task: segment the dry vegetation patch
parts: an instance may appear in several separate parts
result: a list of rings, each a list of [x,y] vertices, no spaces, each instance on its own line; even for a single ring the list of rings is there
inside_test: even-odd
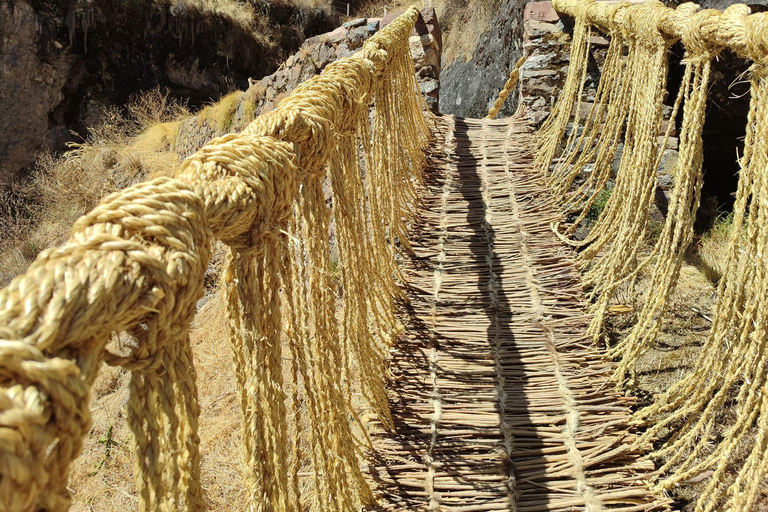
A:
[[[638,398],[637,408],[651,405],[655,396],[663,393],[692,370],[696,365],[711,327],[712,309],[717,301],[717,285],[724,267],[733,220],[731,215],[722,215],[710,230],[699,237],[689,249],[681,271],[679,281],[664,315],[664,325],[652,349],[639,358],[636,370],[636,383],[629,391]],[[636,282],[622,286],[615,296],[615,303],[628,306],[624,311],[630,312],[609,317],[607,324],[608,343],[614,343],[626,336],[634,325],[637,313],[642,310],[652,278],[650,272],[653,267],[649,265],[648,270],[640,273]],[[673,496],[681,512],[693,512],[696,499],[705,486],[713,471],[706,471],[675,489]],[[733,471],[726,475],[728,485],[735,479],[737,472],[755,444],[750,439],[743,442],[733,460]],[[732,400],[723,408],[719,422],[719,431],[715,433],[715,441],[719,441],[726,433],[723,427],[733,423],[736,403]],[[762,495],[753,512],[768,512],[768,486],[764,484]],[[649,245],[642,256],[648,255],[653,240],[649,240]],[[665,439],[660,439],[657,443],[659,447]]]
[[[488,31],[504,0],[396,0],[389,2],[383,2],[379,0],[365,0],[358,2],[358,6],[354,12],[354,17],[382,17],[384,5],[390,12],[406,8],[414,3],[422,7],[429,6],[434,7],[439,21],[443,36],[442,65],[445,68],[455,61],[460,60],[466,61],[471,58],[480,39]],[[356,2],[350,2],[353,6]]]
[[[43,249],[64,243],[75,220],[91,209],[106,195],[151,177],[171,174],[178,165],[178,158],[173,148],[180,118],[190,114],[184,106],[170,99],[157,89],[131,99],[124,113],[116,109],[107,110],[101,125],[90,130],[86,140],[70,145],[70,150],[62,155],[44,154],[38,160],[31,179],[12,190],[0,193],[0,285],[4,286],[14,277],[25,270],[29,264]]]

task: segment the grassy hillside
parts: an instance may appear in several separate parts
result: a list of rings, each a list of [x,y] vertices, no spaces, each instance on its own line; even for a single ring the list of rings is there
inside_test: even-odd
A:
[[[89,130],[86,140],[70,145],[70,151],[58,156],[48,152],[40,157],[30,178],[13,189],[0,192],[0,286],[4,286],[16,275],[23,272],[40,251],[48,247],[59,245],[65,241],[75,220],[94,207],[103,196],[153,176],[171,174],[178,166],[178,158],[172,147],[178,129],[178,119],[190,114],[184,106],[156,89],[132,98],[124,111],[113,107],[105,113],[103,123]]]

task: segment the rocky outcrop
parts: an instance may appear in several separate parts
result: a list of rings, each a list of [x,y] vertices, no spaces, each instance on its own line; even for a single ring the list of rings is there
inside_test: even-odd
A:
[[[176,142],[176,147],[181,157],[189,156],[214,137],[242,129],[259,114],[270,111],[299,84],[320,73],[329,64],[339,59],[352,55],[361,49],[365,41],[400,14],[396,11],[383,18],[358,19],[350,21],[333,31],[306,40],[297,53],[288,58],[278,71],[258,81],[253,82],[240,98],[230,122],[223,124],[204,115],[195,116],[183,121]],[[439,24],[433,8],[424,8],[420,19],[411,35],[409,42],[419,85],[431,109],[436,112],[440,91],[440,68],[442,37]]]
[[[286,2],[234,2],[226,8],[220,2],[158,2],[154,0],[101,0],[0,0],[0,126],[0,190],[5,188],[33,163],[39,152],[46,150],[64,150],[66,142],[79,140],[87,135],[87,129],[100,124],[105,106],[124,106],[133,95],[160,86],[174,98],[187,102],[192,107],[200,106],[235,88],[247,87],[249,77],[260,77],[273,72],[284,58],[297,50],[305,38],[328,31],[338,23],[338,17],[327,9]]]
[[[522,55],[523,45],[523,11],[525,0],[507,0],[492,23],[490,31],[482,37],[470,60],[465,62],[457,61],[443,71],[441,78],[441,86],[440,111],[446,114],[452,114],[463,117],[484,117],[495,100],[500,90],[504,85],[518,58]],[[517,106],[516,94],[512,94],[501,111],[500,116],[512,115]]]
[[[0,3],[0,80],[0,110],[3,114],[0,120],[0,188],[4,188],[13,181],[21,170],[32,163],[38,151],[55,143],[62,133],[49,130],[49,115],[63,99],[63,88],[69,76],[72,61],[59,44],[38,45],[44,26],[31,5],[23,0]]]

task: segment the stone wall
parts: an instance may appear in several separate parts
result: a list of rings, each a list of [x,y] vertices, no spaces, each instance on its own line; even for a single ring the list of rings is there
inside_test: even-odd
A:
[[[534,126],[539,126],[548,116],[563,87],[568,71],[573,20],[568,18],[561,18],[548,1],[527,3],[524,14],[524,36],[523,45],[528,58],[521,69],[520,78],[520,101],[525,107],[525,113]],[[586,80],[580,108],[580,115],[582,119],[586,117],[594,105],[596,90],[607,51],[609,40],[599,35],[593,35],[590,41],[589,57]],[[658,170],[658,191],[657,195],[659,208],[663,213],[673,182],[673,176],[678,154],[678,142],[674,125]],[[669,125],[671,105],[666,105],[660,138]],[[620,144],[613,166],[614,172],[618,171],[623,144]],[[675,93],[667,96],[667,103],[672,103]]]
[[[363,18],[350,21],[332,32],[320,35],[306,40],[298,52],[287,59],[277,72],[251,84],[240,100],[230,126],[223,129],[218,126],[215,120],[204,119],[202,115],[183,120],[176,143],[177,151],[182,158],[190,155],[213,138],[234,131],[239,131],[258,115],[273,110],[282,99],[291,93],[296,86],[323,71],[327,65],[339,59],[353,55],[362,48],[364,42],[401,13],[395,12],[383,18]],[[440,90],[440,72],[442,41],[440,26],[433,8],[422,8],[421,16],[409,40],[420,89],[425,96],[428,105],[435,113],[438,107]]]

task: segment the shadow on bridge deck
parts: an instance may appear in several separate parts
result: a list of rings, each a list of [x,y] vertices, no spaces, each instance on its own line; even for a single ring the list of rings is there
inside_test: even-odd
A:
[[[594,350],[581,344],[587,320],[571,255],[549,231],[549,222],[556,218],[554,206],[546,194],[540,176],[531,170],[527,126],[513,120],[487,121],[440,118],[441,138],[435,142],[420,219],[413,229],[413,256],[404,264],[410,302],[403,308],[406,334],[392,355],[391,405],[396,431],[376,435],[378,458],[372,471],[383,495],[379,510],[416,510],[471,511],[662,510],[666,502],[653,502],[641,478],[653,465],[638,460],[637,450],[628,446],[635,436],[629,431],[627,402],[605,386],[609,369]]]

